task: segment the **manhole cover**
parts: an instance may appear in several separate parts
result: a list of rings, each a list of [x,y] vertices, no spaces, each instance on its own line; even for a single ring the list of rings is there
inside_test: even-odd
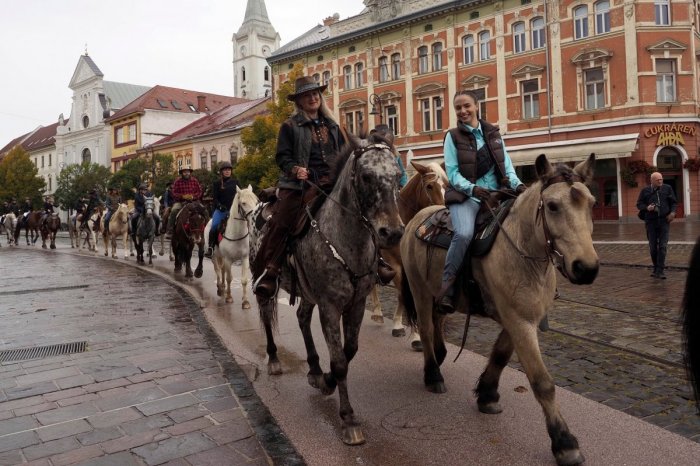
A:
[[[60,355],[76,353],[81,353],[87,351],[87,341],[74,342],[35,347],[23,348],[0,351],[0,362],[18,361],[43,358]]]

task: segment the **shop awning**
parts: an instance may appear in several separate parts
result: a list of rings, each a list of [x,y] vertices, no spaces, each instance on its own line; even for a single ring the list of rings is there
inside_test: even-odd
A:
[[[595,153],[596,159],[622,158],[631,156],[637,145],[639,133],[630,134],[554,142],[516,146],[509,146],[506,139],[506,146],[514,166],[532,165],[540,154],[544,153],[550,162],[582,161],[592,153]]]

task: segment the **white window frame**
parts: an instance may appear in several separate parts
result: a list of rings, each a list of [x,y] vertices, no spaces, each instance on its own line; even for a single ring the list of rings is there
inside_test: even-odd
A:
[[[383,83],[389,81],[389,77],[388,56],[383,56],[378,58],[379,78],[379,82]]]
[[[479,42],[479,57],[480,61],[484,61],[491,58],[490,49],[490,39],[491,41],[490,31],[483,31],[478,34]]]
[[[462,40],[463,52],[463,56],[464,64],[469,64],[474,63],[475,59],[474,52],[474,36],[471,34],[469,34],[464,36]]]
[[[356,134],[361,129],[364,124],[364,112],[360,108],[351,109],[349,108],[344,111],[346,127],[347,131],[352,134]]]
[[[330,89],[331,81],[331,72],[329,71],[324,71],[322,75],[323,83],[325,85],[329,87]]]
[[[537,79],[531,79],[527,80],[520,81],[520,87],[522,98],[522,115],[523,119],[536,119],[540,117],[539,100],[539,84]],[[527,86],[530,86],[534,84],[534,89],[526,89]]]
[[[574,23],[574,39],[576,40],[583,39],[589,36],[589,29],[588,24],[589,20],[588,15],[588,5],[581,5],[576,7],[573,11]]]
[[[675,102],[677,98],[676,95],[676,59],[656,59],[655,63],[657,72],[656,79],[657,102],[662,102],[666,103],[671,102]],[[660,71],[661,65],[664,64],[671,64],[671,71]]]
[[[418,48],[418,73],[423,74],[428,73],[428,46],[422,46]]]
[[[521,21],[515,23],[512,25],[513,47],[513,53],[517,54],[525,52],[526,48],[526,38],[525,23]]]
[[[432,45],[432,71],[440,71],[442,68],[442,43],[439,42]]]
[[[314,73],[313,76],[314,81],[318,84],[320,84],[320,81],[321,77],[319,73]]]
[[[610,32],[611,25],[610,24],[610,4],[609,0],[602,0],[594,4],[595,20],[596,35],[602,34]]]
[[[419,107],[421,115],[421,131],[425,132],[440,131],[443,127],[444,99],[442,95],[430,95],[419,99]]]
[[[401,75],[401,57],[400,53],[395,53],[391,55],[391,77],[394,81],[400,79]]]
[[[655,10],[655,25],[671,25],[670,10],[670,0],[654,0]]]
[[[606,79],[604,67],[600,66],[583,70],[584,107],[585,110],[598,110],[606,107]],[[602,76],[600,79],[589,79],[590,74],[599,71]]]
[[[392,130],[394,135],[398,135],[399,125],[399,120],[398,109],[396,105],[388,105],[384,107],[385,111],[385,120],[387,124]]]
[[[532,50],[546,47],[546,32],[544,19],[541,17],[536,18],[532,19],[530,24],[531,28],[531,46]]]
[[[346,65],[343,67],[344,85],[344,89],[347,90],[352,89],[352,79],[353,75],[352,70],[352,66],[350,65]]]
[[[364,81],[363,77],[364,67],[362,62],[358,62],[360,63],[356,63],[354,68],[355,70],[355,87],[358,88],[362,87],[364,85]]]

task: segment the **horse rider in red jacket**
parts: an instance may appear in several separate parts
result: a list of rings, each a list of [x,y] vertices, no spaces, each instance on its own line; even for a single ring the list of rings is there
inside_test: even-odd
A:
[[[203,193],[202,187],[197,179],[192,176],[192,169],[188,168],[181,168],[179,171],[180,177],[173,182],[172,189],[172,195],[174,202],[170,213],[168,217],[168,223],[167,227],[166,238],[170,239],[174,230],[175,222],[177,215],[182,208],[184,203],[196,201],[201,201]]]

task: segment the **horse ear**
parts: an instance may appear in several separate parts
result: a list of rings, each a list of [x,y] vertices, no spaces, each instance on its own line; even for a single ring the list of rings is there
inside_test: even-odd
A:
[[[574,172],[576,173],[584,179],[586,183],[590,182],[593,178],[594,171],[595,165],[595,154],[591,153],[588,158],[584,161],[578,164],[574,168]]]
[[[249,191],[253,191],[252,185],[250,183],[246,189],[251,190]]]
[[[543,178],[549,175],[552,171],[552,167],[547,158],[545,154],[540,154],[537,158],[535,162],[536,171],[538,178]]]
[[[241,190],[238,186],[237,184],[236,186],[236,193],[240,193]]]
[[[428,167],[416,161],[412,161],[410,163],[420,174],[424,174],[428,172]]]

